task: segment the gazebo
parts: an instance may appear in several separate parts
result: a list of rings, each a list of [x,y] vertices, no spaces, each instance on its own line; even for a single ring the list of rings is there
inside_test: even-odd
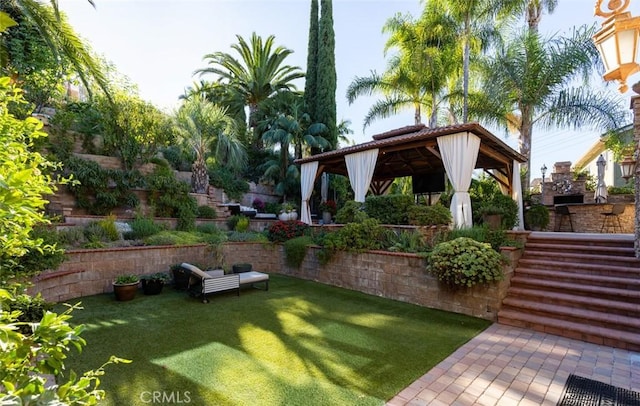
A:
[[[451,209],[454,227],[470,227],[472,223],[470,198],[468,191],[474,169],[481,169],[498,181],[503,191],[519,203],[519,228],[523,226],[523,211],[520,175],[520,164],[526,161],[524,157],[476,122],[429,129],[423,125],[409,126],[375,135],[372,141],[295,160],[301,167],[301,194],[302,198],[301,221],[311,224],[309,201],[315,181],[324,172],[348,176],[356,201],[364,202],[367,190],[377,195],[386,193],[395,178],[408,176],[419,177],[430,177],[445,173],[455,190],[451,203]]]

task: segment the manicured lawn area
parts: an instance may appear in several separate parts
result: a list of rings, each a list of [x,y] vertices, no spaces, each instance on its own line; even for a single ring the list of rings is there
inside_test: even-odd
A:
[[[439,311],[283,276],[271,275],[270,291],[266,292],[253,289],[243,290],[239,298],[233,293],[213,296],[208,305],[170,288],[158,296],[137,296],[132,302],[116,302],[111,294],[81,298],[84,310],[75,311],[73,321],[88,326],[82,336],[89,342],[82,354],[73,353],[67,365],[80,373],[97,367],[113,355],[133,360],[132,364],[110,365],[100,387],[106,390],[109,405],[148,405],[153,394],[178,402],[202,405],[381,405],[491,323],[485,320]]]

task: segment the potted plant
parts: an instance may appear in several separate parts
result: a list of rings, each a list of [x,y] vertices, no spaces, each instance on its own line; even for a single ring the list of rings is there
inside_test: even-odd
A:
[[[295,206],[291,203],[287,202],[282,203],[282,207],[279,215],[279,219],[282,221],[288,221],[297,220],[298,216]]]
[[[545,206],[541,204],[535,204],[530,207],[527,210],[524,214],[525,220],[527,225],[530,230],[539,231],[545,229],[549,223],[550,219],[549,213],[549,209]]]
[[[504,209],[501,207],[492,205],[488,205],[480,208],[479,212],[482,217],[482,222],[488,226],[492,230],[497,230],[502,228],[502,221],[504,213]]]
[[[148,275],[144,275],[141,279],[143,291],[144,295],[156,295],[161,293],[163,287],[170,279],[168,274],[161,272]]]
[[[114,293],[117,301],[128,301],[134,299],[138,288],[139,280],[138,276],[133,274],[128,275],[118,275],[113,283]]]
[[[328,200],[320,203],[319,208],[322,214],[323,224],[328,224],[332,222],[332,217],[336,214],[337,210],[337,206],[335,200]]]
[[[187,290],[189,283],[189,273],[183,268],[182,268],[180,264],[175,264],[170,267],[173,278],[174,289],[181,290]]]

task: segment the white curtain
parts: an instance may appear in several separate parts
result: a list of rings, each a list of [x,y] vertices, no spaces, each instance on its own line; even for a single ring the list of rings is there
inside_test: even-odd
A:
[[[309,200],[312,193],[315,178],[318,167],[318,161],[301,164],[301,195],[302,199],[301,210],[301,221],[307,224],[312,224],[311,216],[309,204]]]
[[[365,200],[366,193],[373,177],[379,149],[373,149],[352,154],[345,155],[345,161],[351,186],[354,192],[354,200],[358,202],[364,202]]]
[[[524,230],[523,203],[522,188],[521,184],[520,167],[520,163],[515,160],[513,162],[512,196],[512,198],[517,202],[518,206],[518,224],[514,228],[514,230]]]
[[[481,139],[474,134],[468,133],[460,133],[443,136],[437,138],[438,145],[446,172],[455,192],[452,198],[450,209],[452,214],[454,227],[459,228],[468,227],[472,227],[472,216],[470,196],[468,192],[470,185],[472,176],[477,160]]]

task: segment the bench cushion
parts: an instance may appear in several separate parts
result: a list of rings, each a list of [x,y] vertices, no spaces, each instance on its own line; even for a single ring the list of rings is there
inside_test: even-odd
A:
[[[251,272],[245,272],[236,274],[240,276],[240,284],[246,284],[258,282],[265,281],[269,280],[269,275],[261,272],[253,271],[249,271]]]

